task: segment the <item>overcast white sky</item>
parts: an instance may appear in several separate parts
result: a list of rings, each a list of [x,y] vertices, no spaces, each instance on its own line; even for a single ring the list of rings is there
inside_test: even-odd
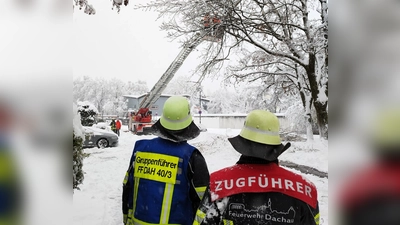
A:
[[[74,42],[75,46],[74,57],[74,78],[85,75],[93,77],[103,77],[107,79],[114,77],[129,81],[145,80],[150,88],[154,85],[172,62],[180,51],[180,44],[176,41],[172,42],[165,37],[167,33],[160,31],[159,27],[161,20],[156,21],[157,14],[152,11],[132,10],[134,4],[142,4],[149,0],[131,0],[129,7],[122,7],[119,15],[115,10],[111,10],[111,1],[105,0],[91,0],[89,1],[96,9],[96,15],[89,16],[80,11],[75,10],[74,17]],[[194,50],[189,56],[175,75],[175,78],[184,75],[188,75],[194,70],[198,63],[198,51]],[[220,88],[220,82],[209,80],[204,82],[205,91]]]

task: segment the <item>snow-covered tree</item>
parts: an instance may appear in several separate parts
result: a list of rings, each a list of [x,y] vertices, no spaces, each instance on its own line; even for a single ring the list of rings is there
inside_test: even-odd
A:
[[[328,100],[328,76],[327,69],[328,65],[327,46],[327,18],[328,9],[326,0],[270,0],[264,1],[248,0],[207,1],[159,0],[138,7],[158,11],[160,16],[167,19],[160,28],[167,31],[170,38],[175,39],[187,40],[197,33],[211,35],[214,30],[225,33],[220,41],[208,43],[202,52],[202,61],[197,70],[203,75],[214,72],[220,68],[222,63],[234,54],[245,49],[251,49],[250,54],[254,52],[262,52],[265,60],[254,70],[241,71],[257,77],[276,76],[295,76],[298,71],[305,79],[304,87],[308,86],[312,104],[315,109],[321,136],[327,139],[328,133],[328,114],[327,110]],[[220,21],[212,24],[212,29],[204,29],[204,17],[211,14]],[[293,86],[298,84],[298,80],[274,79],[280,82],[291,82]],[[319,19],[315,14],[320,14]]]
[[[208,105],[209,113],[246,113],[256,109],[262,109],[277,113],[286,111],[286,109],[296,101],[296,97],[289,94],[286,94],[275,93],[283,89],[277,89],[269,88],[268,86],[258,82],[255,82],[248,84],[242,82],[236,83],[230,83],[226,81],[225,88],[222,88],[210,93],[208,97],[211,101]],[[229,88],[231,84],[233,87]]]
[[[92,78],[88,76],[82,76],[84,77],[80,77],[73,80],[73,100],[74,102],[81,101],[91,101],[88,94],[91,89],[95,88],[94,85],[95,84],[93,78]]]
[[[84,136],[83,128],[82,128],[80,115],[78,112],[77,107],[74,103],[73,106],[73,189],[79,189],[79,185],[83,182],[84,176],[83,169],[82,171],[83,163],[83,156],[82,143],[85,137]]]
[[[114,114],[119,115],[127,109],[127,105],[126,101],[123,97],[123,95],[137,95],[145,93],[149,90],[146,81],[136,81],[138,82],[125,81],[115,78],[110,80],[102,79],[94,79],[87,76],[82,76],[84,77],[79,77],[73,80],[73,100],[77,102],[78,101],[84,101],[93,102],[98,110],[100,114]]]
[[[94,79],[87,76],[76,78],[73,82],[73,101],[88,101],[93,103],[100,112],[102,112],[105,102],[106,104],[107,99],[110,95],[108,86],[108,82],[102,78],[98,78]]]
[[[158,11],[160,18],[166,18],[160,28],[166,31],[169,38],[185,42],[197,36],[209,41],[201,50],[201,60],[196,70],[201,77],[218,72],[226,61],[234,62],[231,58],[237,54],[248,51],[243,57],[246,63],[233,66],[226,76],[246,77],[247,82],[261,79],[265,82],[264,93],[274,93],[272,101],[278,104],[281,94],[297,88],[295,92],[302,101],[307,116],[311,108],[315,108],[320,134],[324,139],[328,137],[328,14],[327,0],[268,0],[264,1],[252,0],[240,0],[214,1],[158,0],[142,5],[137,5],[136,8],[148,9]],[[121,0],[112,0],[113,4],[119,6],[129,3]],[[207,20],[208,28],[204,27]]]
[[[174,95],[180,95],[185,94],[190,95],[194,95],[199,91],[197,91],[199,87],[200,82],[194,81],[192,81],[190,76],[179,76],[181,77],[176,77],[170,81],[166,88],[165,87],[164,93]]]
[[[165,94],[178,95],[186,95],[190,96],[190,102],[192,106],[191,111],[192,113],[197,114],[199,110],[200,100],[200,94],[202,99],[206,98],[203,91],[200,81],[192,81],[192,77],[188,76],[181,76],[174,79],[169,83],[164,91]],[[209,112],[206,110],[208,110],[206,106],[203,101],[201,105],[201,110],[203,114]]]
[[[316,121],[315,119],[316,115],[314,110],[312,111],[306,112],[310,114],[309,115],[304,112],[304,108],[302,103],[301,101],[297,101],[288,108],[285,113],[285,119],[288,121],[289,125],[286,131],[291,132],[302,133],[307,135],[307,140],[312,142],[313,138],[313,133],[314,123],[312,121]],[[311,122],[310,120],[311,117]]]
[[[209,95],[209,99],[212,101],[208,104],[208,112],[211,113],[217,114],[238,113],[245,113],[242,111],[238,111],[240,112],[236,111],[244,108],[233,104],[239,102],[233,100],[238,98],[238,97],[237,93],[235,91],[231,91],[225,88],[221,88],[213,92]]]
[[[93,5],[89,4],[87,0],[74,0],[73,7],[73,9],[74,11],[76,6],[79,10],[84,10],[84,14],[85,13],[89,15],[95,15],[96,13],[96,11]]]
[[[109,101],[110,92],[108,91],[110,90],[108,84],[105,79],[101,78],[93,81],[93,86],[94,84],[96,88],[91,89],[88,94],[90,99],[92,99],[93,102],[98,110],[99,110],[100,114],[104,114],[104,108],[105,104]]]
[[[84,14],[85,13],[89,15],[95,15],[96,13],[95,7],[92,5],[86,0],[74,0],[73,7],[73,9],[75,9],[75,5],[79,10],[84,10]],[[111,9],[114,10],[114,9],[119,13],[121,9],[122,6],[126,6],[129,4],[129,0],[111,0]]]
[[[98,115],[98,111],[96,107],[91,103],[87,101],[83,101],[85,102],[77,102],[78,108],[77,112],[80,114],[81,122],[81,124],[84,126],[93,126],[91,125],[95,124],[96,118],[97,113]]]
[[[291,65],[291,61],[283,60],[268,55],[262,51],[255,51],[251,52],[247,51],[242,51],[243,56],[239,61],[237,65],[229,67],[230,77],[237,82],[247,82],[253,84],[257,82],[259,83],[258,88],[260,94],[266,94],[270,96],[269,101],[267,104],[267,109],[274,112],[283,111],[289,106],[293,106],[293,101],[296,97],[296,101],[301,100],[303,109],[295,113],[301,113],[302,115],[301,120],[304,116],[309,124],[306,126],[299,126],[297,127],[307,128],[309,139],[313,139],[313,136],[311,128],[313,121],[311,114],[312,106],[313,104],[310,85],[307,79],[305,71],[299,66],[297,64]]]
[[[149,90],[148,86],[146,81],[140,80],[139,80],[136,82],[127,81],[129,82],[124,82],[120,81],[125,85],[123,86],[124,94],[133,95],[139,95],[148,92]]]
[[[127,107],[125,100],[123,96],[124,95],[126,94],[124,88],[125,84],[121,80],[114,78],[109,81],[108,81],[106,86],[109,88],[109,95],[108,100],[104,106],[104,113],[107,114],[115,114],[119,115],[123,112],[126,111]]]

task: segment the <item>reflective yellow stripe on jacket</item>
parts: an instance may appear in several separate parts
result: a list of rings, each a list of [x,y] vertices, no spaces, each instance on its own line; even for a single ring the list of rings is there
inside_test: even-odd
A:
[[[196,187],[195,190],[196,190],[198,197],[199,195],[200,200],[202,200],[205,193],[207,187],[205,186],[203,187]]]
[[[147,223],[134,218],[131,224],[134,225],[178,225],[180,224],[175,224],[161,223],[159,224]]]
[[[193,225],[197,225],[201,224],[201,223],[204,219],[206,215],[206,213],[200,210],[197,210],[194,222],[193,221]]]
[[[316,225],[319,225],[320,223],[320,214],[319,213],[314,217]]]
[[[133,210],[132,208],[133,212],[134,212],[136,208],[136,203],[135,199],[137,199],[137,196],[139,184],[140,178],[136,178],[135,176],[134,181],[134,189],[133,204]],[[133,219],[133,216],[132,217]]]
[[[181,158],[167,155],[152,153],[143,152],[139,152],[136,156],[147,160],[147,161],[143,160],[135,163],[134,189],[133,204],[133,212],[137,211],[136,210],[136,203],[137,197],[139,190],[139,184],[141,179],[146,179],[155,181],[165,183],[165,185],[162,204],[159,224],[166,225],[171,225],[173,224],[168,224],[170,216],[174,190],[175,188],[175,184],[179,184],[180,180],[176,180],[177,175],[181,174],[182,170],[176,165],[183,160]],[[149,161],[156,162],[161,160],[159,159],[164,159],[164,161],[172,163],[171,166],[167,167],[155,163],[150,166],[160,172],[160,171],[169,175],[163,176],[159,176],[159,173],[155,174],[143,173],[141,168],[148,166]],[[132,220],[131,224],[136,225],[156,225],[152,223],[147,223],[143,221],[139,220],[132,215]],[[205,187],[203,191],[205,191]]]
[[[165,188],[164,195],[163,199],[162,208],[160,219],[160,223],[158,224],[168,225],[169,218],[172,200],[174,189],[174,184],[165,183]],[[130,212],[132,211],[132,214],[128,216],[128,221],[127,225],[133,224],[137,225],[141,224],[146,225],[154,224],[141,221],[133,217],[133,211],[134,211],[136,207],[136,203],[134,200],[133,210],[129,210]],[[134,190],[135,195],[134,197],[136,200],[137,191],[139,184],[140,178],[135,178],[135,187],[134,185],[135,192]],[[129,222],[130,218],[132,218],[133,222]]]
[[[129,208],[128,215],[124,215],[124,224],[127,225],[132,225],[133,223],[132,218],[133,220],[133,211],[134,210],[130,209]]]
[[[229,220],[223,219],[223,224],[226,225],[234,225],[233,221]]]
[[[166,183],[165,186],[164,196],[163,198],[162,209],[160,219],[160,224],[167,224],[167,223],[169,220],[170,210],[171,208],[172,198],[174,190],[174,184]]]
[[[127,171],[123,181],[123,185],[126,185],[128,181],[129,175],[129,174]]]

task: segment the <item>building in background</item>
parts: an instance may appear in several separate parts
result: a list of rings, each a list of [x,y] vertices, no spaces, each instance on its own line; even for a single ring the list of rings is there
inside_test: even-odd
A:
[[[136,95],[123,95],[127,103],[128,112],[129,111],[137,111],[139,108],[140,103],[142,102],[145,97],[147,93],[138,96]],[[164,104],[167,99],[174,95],[161,94],[161,95],[154,104],[150,107],[150,111],[152,111],[152,115],[156,117],[161,115]],[[181,96],[187,97],[190,103],[190,95],[183,95]]]

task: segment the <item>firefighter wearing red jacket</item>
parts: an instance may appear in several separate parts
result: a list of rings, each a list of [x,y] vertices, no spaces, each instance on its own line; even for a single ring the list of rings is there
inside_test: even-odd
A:
[[[277,117],[272,113],[262,110],[254,110],[247,115],[243,129],[238,136],[228,139],[236,151],[242,154],[238,162],[232,166],[212,173],[210,177],[210,184],[199,208],[196,213],[196,218],[193,225],[203,224],[212,225],[250,225],[259,224],[282,225],[319,225],[319,211],[316,186],[299,175],[280,167],[278,163],[278,156],[291,146],[289,142],[285,145],[281,144],[279,133],[279,122]]]
[[[391,225],[400,225],[400,125],[400,109],[396,108],[394,109],[386,109],[378,115],[369,131],[367,131],[368,139],[372,145],[371,152],[376,159],[370,164],[364,165],[354,171],[345,181],[340,188],[338,201],[339,205],[338,209],[340,216],[340,224],[345,225],[374,225],[378,224]],[[368,121],[373,121],[373,118]]]
[[[120,130],[122,125],[121,122],[117,116],[116,124],[115,122],[116,129],[116,133],[119,137],[120,135]]]

